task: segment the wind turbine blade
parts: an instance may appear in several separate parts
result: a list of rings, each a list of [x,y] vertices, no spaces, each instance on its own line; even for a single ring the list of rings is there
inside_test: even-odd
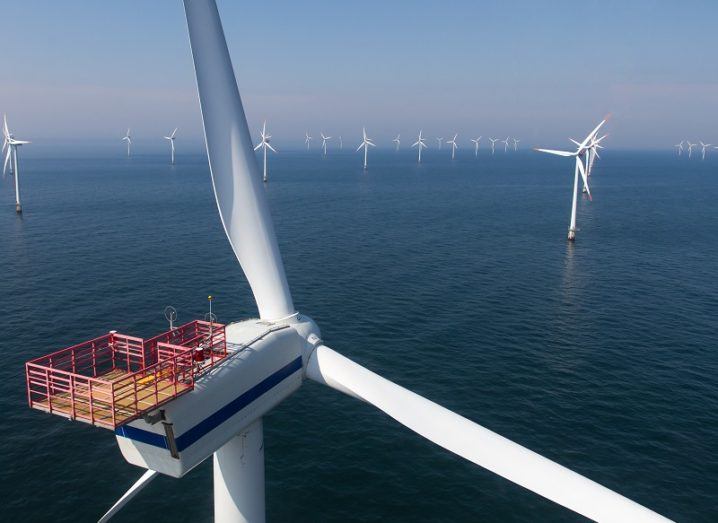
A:
[[[362,149],[361,148],[365,145],[363,141],[357,148],[356,151],[357,152]]]
[[[575,156],[575,153],[564,151],[545,149],[539,148],[535,148],[536,151],[560,156],[564,157],[568,157]]]
[[[310,357],[307,367],[307,377],[372,405],[413,431],[443,448],[565,507],[596,521],[629,521],[633,522],[670,521],[656,513],[546,458],[495,433],[372,372],[325,346],[319,345]]]
[[[251,286],[261,319],[274,320],[291,316],[295,312],[277,242],[260,171],[252,147],[252,142],[215,0],[197,1],[185,0],[184,4],[197,83],[212,181],[221,220],[231,245]]]
[[[175,128],[171,134],[171,138],[174,138],[178,129],[179,128]]]
[[[267,142],[266,141],[266,146],[271,150],[276,153],[277,153],[276,149],[274,149],[274,147],[270,144]]]
[[[587,174],[582,161],[577,155],[576,160],[577,166],[581,175],[587,194],[590,200],[592,200],[592,198],[589,187]]]
[[[584,140],[579,146],[579,148],[584,148],[589,141],[595,136],[600,129],[606,122],[610,116],[606,116],[594,129]]]
[[[121,509],[128,503],[145,487],[149,484],[149,482],[157,476],[158,472],[151,470],[147,470],[130,488],[98,521],[98,523],[104,523],[108,521]]]
[[[414,145],[413,143],[411,147],[413,148],[419,145],[421,143],[418,141],[414,143]]]
[[[3,174],[4,176],[6,172],[9,165],[10,165],[10,161],[12,156],[12,148],[8,145],[7,151],[5,157],[3,168]]]
[[[259,144],[254,147],[254,151],[256,151],[262,147],[263,146],[265,142],[260,142]]]

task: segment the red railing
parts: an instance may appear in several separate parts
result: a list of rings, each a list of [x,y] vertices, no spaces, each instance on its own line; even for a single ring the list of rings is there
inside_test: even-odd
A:
[[[192,389],[196,377],[226,357],[227,353],[224,325],[197,320],[146,340],[114,332],[35,359],[26,363],[26,375],[28,402],[33,408],[113,429],[128,422]]]

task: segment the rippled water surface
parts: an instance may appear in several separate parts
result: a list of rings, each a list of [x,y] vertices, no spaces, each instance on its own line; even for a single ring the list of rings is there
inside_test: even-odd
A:
[[[593,177],[594,202],[580,201],[578,242],[566,244],[572,169],[568,162],[527,152],[475,159],[466,151],[453,163],[435,151],[417,168],[412,154],[371,150],[369,172],[362,172],[359,155],[338,153],[323,160],[315,153],[285,152],[272,159],[269,198],[295,304],[319,323],[325,343],[381,374],[662,513],[679,521],[718,521],[718,277],[718,161],[686,161],[667,154],[608,152]],[[181,156],[173,169],[163,155],[116,159],[24,158],[24,216],[14,215],[11,178],[0,183],[1,343],[0,392],[0,484],[6,521],[95,521],[142,472],[123,461],[111,432],[30,410],[25,404],[24,361],[113,329],[142,336],[165,329],[162,307],[172,303],[185,321],[204,315],[207,294],[213,294],[219,319],[225,322],[257,314],[247,285],[219,224],[204,156]],[[369,406],[310,382],[265,419],[268,517],[270,521],[577,521],[573,514],[428,443]],[[212,519],[211,464],[205,463],[183,479],[158,478],[116,520],[208,521]]]

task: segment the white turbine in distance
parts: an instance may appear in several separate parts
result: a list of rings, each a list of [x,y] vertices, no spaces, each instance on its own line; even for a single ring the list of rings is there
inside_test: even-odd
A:
[[[266,121],[264,121],[262,129],[260,135],[261,141],[254,149],[256,152],[259,148],[263,148],[263,182],[268,182],[267,157],[267,151],[268,149],[276,153],[278,152],[270,145],[271,135],[267,134],[266,129]]]
[[[258,167],[215,0],[184,0],[213,187],[221,220],[231,246],[242,267],[258,307],[259,319],[234,322],[226,326],[226,340],[233,352],[206,374],[199,376],[196,388],[164,405],[155,417],[140,417],[120,427],[116,437],[123,455],[130,463],[149,469],[111,510],[116,512],[156,476],[154,471],[180,478],[213,455],[215,522],[220,523],[244,521],[260,522],[265,521],[263,416],[301,387],[304,379],[311,379],[372,406],[436,445],[571,510],[596,521],[667,521],[656,513],[572,471],[378,375],[327,347],[315,322],[294,308],[271,218],[268,202],[258,175]],[[156,511],[162,502],[171,503],[165,496],[154,499]]]
[[[684,140],[683,140],[679,143],[674,145],[674,146],[677,150],[677,154],[680,156],[682,155],[684,148]]]
[[[583,181],[589,199],[592,199],[590,191],[588,187],[588,179],[585,167],[583,161],[590,146],[590,142],[605,123],[608,117],[605,117],[584,140],[583,142],[579,143],[575,152],[571,152],[556,150],[537,148],[535,150],[558,156],[575,158],[575,167],[572,206],[570,223],[568,235],[568,241],[575,241],[577,204],[579,173]]]
[[[323,132],[319,132],[322,139],[322,142],[323,156],[327,156],[327,143],[330,138],[331,140],[331,136],[325,136]]]
[[[693,148],[697,146],[698,144],[688,141],[686,142],[688,149],[688,158],[690,159],[692,155],[692,152]]]
[[[700,143],[702,150],[702,160],[705,160],[707,147],[708,148],[712,146],[712,144],[707,144],[701,141],[698,143]]]
[[[518,149],[518,144],[519,144],[521,140],[519,139],[513,138],[513,145],[514,151],[517,151]]]
[[[446,141],[446,143],[451,145],[451,159],[454,160],[455,158],[455,152],[458,147],[456,140],[458,134],[455,134],[453,138],[450,140]]]
[[[10,132],[7,124],[6,115],[4,115],[3,124],[3,139],[2,152],[4,153],[3,172],[3,178],[8,171],[11,175],[14,171],[13,170],[12,160],[13,158],[12,147],[10,147],[10,142],[13,138],[13,136]]]
[[[438,142],[438,149],[441,150],[442,148],[443,141],[443,137],[437,137],[436,139]]]
[[[339,142],[339,146],[340,150],[343,150],[343,140],[341,135],[338,136]]]
[[[590,178],[596,158],[601,159],[597,149],[603,149],[601,143],[608,135],[604,135],[599,138],[594,134],[586,148],[585,159],[586,174],[588,179]],[[585,194],[589,193],[588,185],[583,184],[582,192]],[[582,147],[581,143],[574,139],[569,140],[577,146]]]
[[[368,139],[365,128],[363,128],[363,139],[361,143],[358,147],[356,151],[357,153],[360,149],[364,148],[364,162],[363,167],[366,171],[367,167],[367,156],[369,147],[375,147],[375,145],[369,137]]]
[[[397,134],[397,135],[392,141],[396,144],[395,151],[399,151],[401,141],[400,140],[400,134]]]
[[[500,140],[493,138],[490,137],[489,139],[491,143],[491,154],[494,155],[495,151],[495,143]]]
[[[131,139],[130,128],[128,128],[126,134],[121,140],[127,142],[127,157],[130,157],[132,140]]]
[[[420,130],[417,142],[415,142],[412,146],[412,148],[417,147],[418,147],[418,162],[420,165],[421,161],[421,157],[422,149],[429,147],[425,144],[425,139],[422,135],[422,130]]]
[[[479,147],[482,136],[479,136],[479,137],[475,139],[471,139],[471,143],[472,141],[475,145],[475,156],[478,157]]]
[[[169,140],[171,147],[171,164],[174,165],[175,163],[175,143],[174,143],[176,136],[177,128],[175,128],[169,136],[164,136],[165,139]]]
[[[313,138],[310,136],[308,132],[305,132],[305,142],[307,150],[309,150],[310,146],[310,142]]]
[[[502,141],[500,142],[504,144],[504,152],[506,153],[508,150],[510,137],[508,137],[504,140],[500,140]]]
[[[7,151],[4,164],[3,173],[4,175],[6,165],[11,164],[11,172],[14,177],[16,208],[18,214],[22,213],[22,206],[21,204],[18,159],[18,147],[32,143],[28,141],[17,140],[10,131],[8,125],[6,115],[3,115],[3,136],[4,146]]]

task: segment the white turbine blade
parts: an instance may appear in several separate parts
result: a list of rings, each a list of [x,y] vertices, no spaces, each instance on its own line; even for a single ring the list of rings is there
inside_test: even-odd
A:
[[[356,152],[357,152],[362,149],[365,145],[365,143],[363,142],[357,147]]]
[[[270,144],[267,142],[266,141],[266,146],[272,151],[276,153],[277,153],[276,149]]]
[[[158,472],[151,470],[147,470],[130,488],[98,521],[98,523],[104,523],[108,521],[121,509],[139,493],[153,479],[158,475]]]
[[[568,157],[575,156],[575,153],[565,151],[555,150],[545,149],[539,148],[535,148],[536,151],[560,156],[564,157]]]
[[[576,145],[580,147],[581,146],[580,142],[577,141],[577,140],[570,138],[569,140]]]
[[[4,176],[6,172],[9,165],[10,165],[10,161],[12,156],[12,150],[10,146],[8,146],[3,166],[3,174]]]
[[[590,200],[592,200],[592,196],[590,192],[590,188],[589,187],[587,174],[582,161],[580,157],[576,156],[576,162],[584,184],[588,196]]]
[[[579,146],[579,148],[584,148],[588,142],[592,141],[591,140],[597,133],[600,129],[606,122],[608,120],[608,116],[606,116],[594,129],[584,140]]]
[[[414,143],[414,145],[413,143],[411,147],[413,148],[419,146],[420,142],[418,141]]]
[[[263,141],[254,147],[254,151],[256,151],[262,147],[266,143]]]
[[[669,521],[656,513],[560,465],[402,387],[383,378],[325,346],[318,346],[307,364],[307,377],[372,405],[413,431],[440,446],[519,485],[595,521],[635,522]]]
[[[185,0],[184,4],[197,83],[212,181],[221,220],[231,245],[251,286],[261,319],[274,320],[293,315],[295,311],[286,278],[257,161],[252,149],[252,142],[215,0],[197,1]]]
[[[171,134],[171,138],[174,138],[178,129],[176,127]]]

